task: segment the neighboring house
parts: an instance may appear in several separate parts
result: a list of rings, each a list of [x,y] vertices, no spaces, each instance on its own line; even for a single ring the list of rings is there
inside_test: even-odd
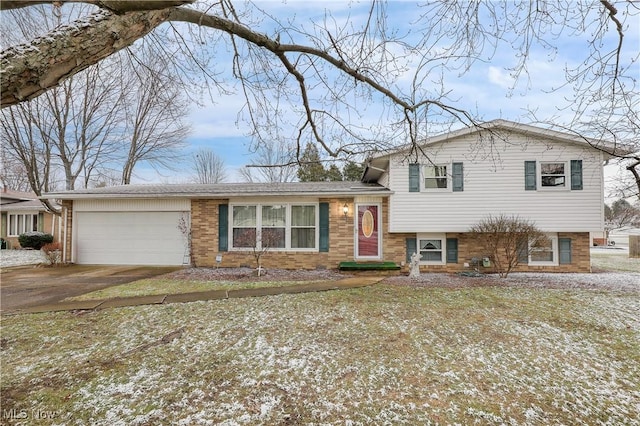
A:
[[[412,252],[421,253],[421,270],[454,272],[468,268],[473,260],[488,256],[480,241],[467,232],[470,226],[490,215],[516,215],[535,222],[549,237],[549,246],[539,247],[517,270],[590,272],[590,232],[602,232],[604,227],[603,170],[604,154],[581,139],[567,134],[499,120],[483,124],[483,130],[465,129],[429,139],[420,147],[427,156],[402,149],[373,157],[368,163],[361,182],[285,183],[190,185],[133,185],[46,194],[47,198],[62,200],[66,239],[64,256],[67,261],[81,263],[175,265],[189,263],[188,234],[190,230],[194,265],[200,266],[230,266],[253,265],[251,246],[260,244],[260,234],[271,247],[263,259],[264,267],[297,268],[335,268],[343,261],[373,262],[390,261],[406,267]]]
[[[609,231],[608,243],[612,245],[619,246],[629,246],[629,236],[640,236],[640,228],[629,227],[613,229]]]
[[[54,235],[54,241],[61,241],[61,234],[60,230],[61,224],[60,217],[48,212],[36,195],[37,194],[13,191],[3,188],[0,195],[1,232],[0,237],[7,242],[7,248],[20,248],[18,240],[18,236],[23,233],[31,231],[40,231]]]

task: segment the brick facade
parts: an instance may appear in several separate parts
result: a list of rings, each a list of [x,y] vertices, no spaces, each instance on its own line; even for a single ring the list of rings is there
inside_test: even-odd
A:
[[[353,221],[353,199],[320,199],[319,202],[329,202],[329,252],[305,252],[272,250],[263,255],[262,263],[265,268],[300,269],[334,269],[338,267],[338,263],[347,260],[353,260],[354,254]],[[255,267],[255,260],[251,251],[237,251],[233,250],[222,252],[218,251],[219,243],[218,234],[219,204],[228,204],[229,200],[220,200],[198,199],[191,202],[193,262],[195,266],[206,267],[217,267],[216,258],[217,254],[222,256],[221,267],[237,267],[242,266]],[[345,202],[349,208],[349,215],[345,218],[343,209]]]
[[[351,198],[319,199],[319,202],[329,202],[329,252],[268,251],[261,260],[265,268],[304,269],[337,268],[340,262],[354,260],[355,247],[354,230],[355,199]],[[215,259],[218,254],[222,255],[221,267],[255,266],[255,261],[251,253],[246,251],[228,251],[220,253],[218,249],[218,230],[219,204],[228,204],[229,200],[203,200],[192,200],[192,230],[194,263],[196,266],[209,267],[217,266]],[[590,272],[589,233],[559,233],[558,238],[572,238],[572,263],[567,265],[549,266],[519,265],[515,271],[566,272]],[[406,238],[415,238],[415,234],[401,233],[389,233],[389,198],[384,198],[382,204],[382,260],[392,261],[402,266],[402,271],[408,272],[406,245]],[[462,233],[447,233],[446,238],[458,238],[458,263],[439,265],[421,265],[421,272],[456,272],[469,269],[463,265],[470,262],[472,258],[480,258],[488,256],[480,240],[470,234]],[[344,216],[343,207],[346,203],[349,214]],[[484,272],[493,272],[493,268],[480,268]]]
[[[62,203],[62,215],[61,228],[63,243],[62,241],[63,249],[63,262],[67,263],[72,261],[72,257],[73,213],[73,201],[69,200],[63,200]]]
[[[262,263],[265,268],[303,269],[336,269],[340,262],[355,260],[354,214],[355,210],[355,198],[325,198],[318,201],[329,203],[329,252],[268,251],[262,258]],[[221,267],[255,266],[255,260],[251,251],[219,251],[219,204],[228,204],[230,200],[194,199],[191,203],[191,221],[193,264],[199,267],[217,267],[216,256],[222,255]],[[514,271],[565,272],[590,272],[590,242],[589,233],[558,233],[558,238],[570,238],[572,242],[572,263],[567,265],[547,266],[519,265]],[[468,233],[447,233],[445,238],[458,238],[458,262],[441,265],[421,265],[421,272],[445,272],[450,273],[470,269],[463,264],[470,263],[472,258],[480,258],[488,256],[480,240]],[[389,197],[382,200],[382,260],[394,262],[402,266],[402,272],[408,272],[406,245],[406,239],[417,237],[412,233],[389,233]],[[64,241],[65,262],[70,262],[72,257],[73,201],[65,200],[63,204],[62,229]],[[345,218],[343,210],[345,203],[348,208],[348,214]],[[493,272],[492,268],[481,268],[481,272]]]
[[[570,238],[572,242],[572,250],[571,263],[552,266],[533,265],[523,264],[517,266],[513,271],[518,272],[591,272],[590,259],[590,237],[588,232],[582,233],[558,233],[558,238]],[[445,238],[458,238],[458,262],[441,265],[420,265],[421,272],[457,272],[470,269],[463,264],[470,263],[473,258],[481,259],[489,256],[480,239],[472,234],[464,233],[447,233]],[[415,238],[415,234],[386,234],[384,242],[385,246],[385,260],[392,261],[403,265],[403,271],[408,272],[406,261],[406,238]],[[479,271],[489,273],[494,272],[493,265],[487,268],[481,267]]]

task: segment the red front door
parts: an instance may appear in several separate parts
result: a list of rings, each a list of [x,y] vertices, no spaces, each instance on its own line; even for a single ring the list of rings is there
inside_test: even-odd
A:
[[[356,251],[356,257],[363,258],[380,258],[380,239],[379,224],[380,218],[379,209],[379,205],[358,205],[357,210],[357,228]]]

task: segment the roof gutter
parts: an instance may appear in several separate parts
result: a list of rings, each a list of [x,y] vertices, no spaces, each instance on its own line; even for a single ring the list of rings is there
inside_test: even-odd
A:
[[[377,189],[372,190],[345,191],[304,193],[298,192],[254,192],[250,193],[242,192],[218,193],[217,194],[207,193],[196,194],[192,193],[82,193],[78,194],[70,193],[53,193],[43,194],[39,199],[81,200],[84,199],[125,199],[158,198],[175,198],[198,199],[224,199],[242,197],[291,197],[295,196],[302,197],[348,197],[368,195],[390,196],[394,192],[387,189],[382,190]]]

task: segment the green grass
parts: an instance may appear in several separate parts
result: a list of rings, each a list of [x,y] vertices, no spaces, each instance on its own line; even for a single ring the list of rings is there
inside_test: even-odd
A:
[[[199,281],[177,280],[158,278],[151,278],[111,287],[78,296],[65,299],[65,301],[74,301],[95,300],[119,297],[127,297],[153,295],[176,294],[214,290],[231,290],[294,285],[302,283],[298,281],[268,281],[246,282],[222,281]],[[313,281],[304,281],[305,284]]]
[[[640,424],[640,293],[491,287],[455,289],[378,286],[340,291],[155,306],[142,306],[81,313],[66,312],[2,317],[2,362],[1,393],[3,410],[46,410],[58,413],[54,420],[40,420],[37,424],[336,424],[501,424],[524,425],[557,424]],[[177,330],[173,338],[162,338]]]

